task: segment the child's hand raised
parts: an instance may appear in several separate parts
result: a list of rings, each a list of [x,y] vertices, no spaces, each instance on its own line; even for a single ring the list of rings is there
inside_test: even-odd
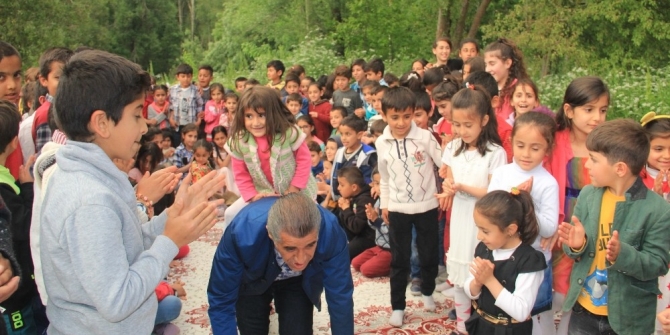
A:
[[[35,181],[33,177],[30,173],[30,167],[32,167],[35,161],[36,157],[36,155],[32,154],[28,159],[25,164],[20,166],[18,179],[20,184],[27,183]]]
[[[575,250],[581,249],[584,244],[586,240],[585,230],[582,224],[579,219],[575,216],[573,216],[572,219],[574,226],[570,223],[564,222],[560,224],[558,232],[559,238],[560,243],[564,244]]]
[[[619,235],[618,231],[613,231],[612,236],[608,242],[606,252],[606,256],[607,260],[611,263],[615,263],[615,262],[618,257],[620,250],[620,244]]]
[[[208,202],[200,202],[187,208],[183,197],[179,197],[171,207],[167,211],[168,217],[163,234],[174,242],[179,248],[195,240],[210,229],[216,223],[218,210],[216,206],[223,204],[223,200]]]
[[[310,112],[309,111],[309,115],[313,118],[318,118],[318,112],[314,111]]]
[[[350,200],[343,197],[340,197],[338,200],[338,207],[343,210],[345,210],[349,208],[350,206]]]
[[[482,259],[480,257],[476,257],[470,267],[470,271],[473,276],[477,282],[483,285],[487,286],[492,280],[496,280],[493,274],[493,271],[495,267],[493,263],[488,260]]]
[[[147,172],[137,185],[136,189],[137,193],[147,197],[147,199],[155,203],[161,199],[166,194],[172,192],[177,185],[182,175],[176,172],[177,168],[172,166],[157,171],[151,174]]]
[[[372,204],[369,203],[365,205],[365,209],[366,215],[368,220],[372,222],[376,221],[379,217],[379,216]]]
[[[666,179],[668,175],[668,171],[659,171],[654,181],[653,191],[658,194],[662,196],[663,196],[663,183]]]
[[[533,179],[532,175],[529,179],[523,182],[517,186],[518,190],[522,191],[531,192],[531,191],[533,184]]]

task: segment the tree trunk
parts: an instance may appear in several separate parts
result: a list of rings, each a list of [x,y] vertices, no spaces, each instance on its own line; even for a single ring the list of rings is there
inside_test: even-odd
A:
[[[182,0],[178,0],[177,2],[178,10],[178,16],[179,28],[180,32],[183,32],[183,7]]]
[[[438,16],[436,32],[436,39],[441,37],[448,36],[451,28],[450,14],[451,8],[451,0],[448,0],[443,7],[438,8]]]
[[[543,57],[542,62],[541,73],[541,77],[542,77],[546,76],[549,72],[550,64],[550,52],[547,52]]]
[[[475,15],[471,26],[468,35],[469,38],[475,38],[477,32],[481,24],[481,22],[488,6],[490,4],[491,0],[482,0],[477,10]]]
[[[190,5],[191,23],[191,41],[194,41],[195,20],[195,0],[191,0]]]
[[[465,28],[465,21],[466,21],[469,4],[469,0],[462,0],[462,5],[460,15],[452,41],[454,49],[456,48],[462,38],[463,33]]]

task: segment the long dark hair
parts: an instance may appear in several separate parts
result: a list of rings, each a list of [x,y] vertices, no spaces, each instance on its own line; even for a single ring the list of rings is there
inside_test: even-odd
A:
[[[518,228],[518,233],[522,242],[529,245],[533,243],[539,234],[539,226],[535,212],[532,198],[529,192],[517,190],[507,191],[497,190],[487,194],[476,202],[475,209],[478,213],[484,216],[492,223],[499,227],[502,231],[512,224],[517,224]]]
[[[472,85],[467,89],[462,89],[453,96],[451,100],[452,104],[452,114],[454,109],[465,109],[469,111],[474,111],[481,120],[488,115],[488,121],[477,138],[476,147],[479,153],[484,156],[488,150],[487,147],[489,142],[501,146],[502,144],[500,137],[497,130],[497,120],[491,104],[490,98],[485,90]],[[458,155],[467,149],[467,144],[463,141],[460,147],[455,151],[454,156]]]
[[[208,160],[208,164],[211,169],[214,169],[216,165],[215,164],[212,153],[214,149],[214,145],[210,142],[204,139],[199,140],[194,143],[193,147],[193,154],[194,152],[193,160],[195,157],[195,152],[200,148],[204,148],[209,154]]]
[[[587,76],[574,79],[568,86],[565,93],[563,101],[556,114],[556,119],[558,127],[557,130],[571,129],[572,123],[565,113],[564,105],[567,104],[574,108],[582,106],[597,99],[603,95],[607,95],[609,101],[610,93],[607,86],[599,77],[591,76]]]
[[[225,127],[221,126],[217,126],[212,129],[211,134],[213,146],[213,148],[217,155],[217,157],[221,157],[221,154],[219,149],[218,146],[213,143],[215,136],[219,133],[223,133],[226,137],[227,138],[229,137],[228,132]]]
[[[163,159],[163,154],[161,150],[156,143],[152,142],[147,142],[141,146],[138,152],[137,157],[135,163],[135,168],[139,169],[143,173],[148,171],[142,171],[142,166],[144,165],[144,161],[147,157],[151,157],[150,163],[150,167],[148,172],[152,173]]]
[[[513,92],[509,86],[514,79],[520,79],[529,77],[526,70],[523,59],[523,54],[516,44],[512,41],[506,38],[500,38],[488,45],[485,50],[485,53],[498,51],[499,53],[498,57],[503,61],[511,58],[512,61],[507,80],[504,84],[499,96],[503,97],[511,95]]]

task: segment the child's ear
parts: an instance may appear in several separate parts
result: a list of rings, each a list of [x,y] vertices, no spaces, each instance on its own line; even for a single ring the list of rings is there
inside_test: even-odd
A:
[[[365,135],[366,131],[359,131],[361,132],[357,132],[357,137],[359,140]]]
[[[489,120],[489,116],[487,115],[485,115],[482,119],[481,127],[483,128],[484,127],[488,124]]]
[[[506,227],[504,233],[509,237],[513,236],[514,234],[518,233],[518,225],[515,223],[513,223]]]
[[[496,95],[497,96],[493,96],[491,100],[491,104],[493,109],[498,109],[496,108],[500,107],[500,97]]]
[[[93,133],[95,137],[106,138],[110,137],[110,128],[114,125],[112,120],[108,118],[106,113],[102,110],[96,110],[91,114],[88,125],[89,130]]]
[[[621,162],[618,162],[613,165],[615,172],[620,178],[625,176],[630,170],[627,164],[623,162],[619,161]]]
[[[574,116],[574,112],[571,105],[567,103],[566,102],[563,106],[564,113],[565,115],[568,119],[572,119]]]
[[[281,78],[283,74],[283,71],[282,70],[278,70],[277,72],[279,77]]]

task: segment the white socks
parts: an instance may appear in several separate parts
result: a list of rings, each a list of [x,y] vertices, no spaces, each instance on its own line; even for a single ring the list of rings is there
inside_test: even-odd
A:
[[[436,306],[433,298],[432,295],[428,296],[427,295],[423,295],[422,298],[423,298],[424,308],[425,311],[433,312],[436,310]]]
[[[393,311],[389,320],[389,324],[392,326],[397,327],[401,327],[403,323],[404,314],[404,310],[393,310]]]

